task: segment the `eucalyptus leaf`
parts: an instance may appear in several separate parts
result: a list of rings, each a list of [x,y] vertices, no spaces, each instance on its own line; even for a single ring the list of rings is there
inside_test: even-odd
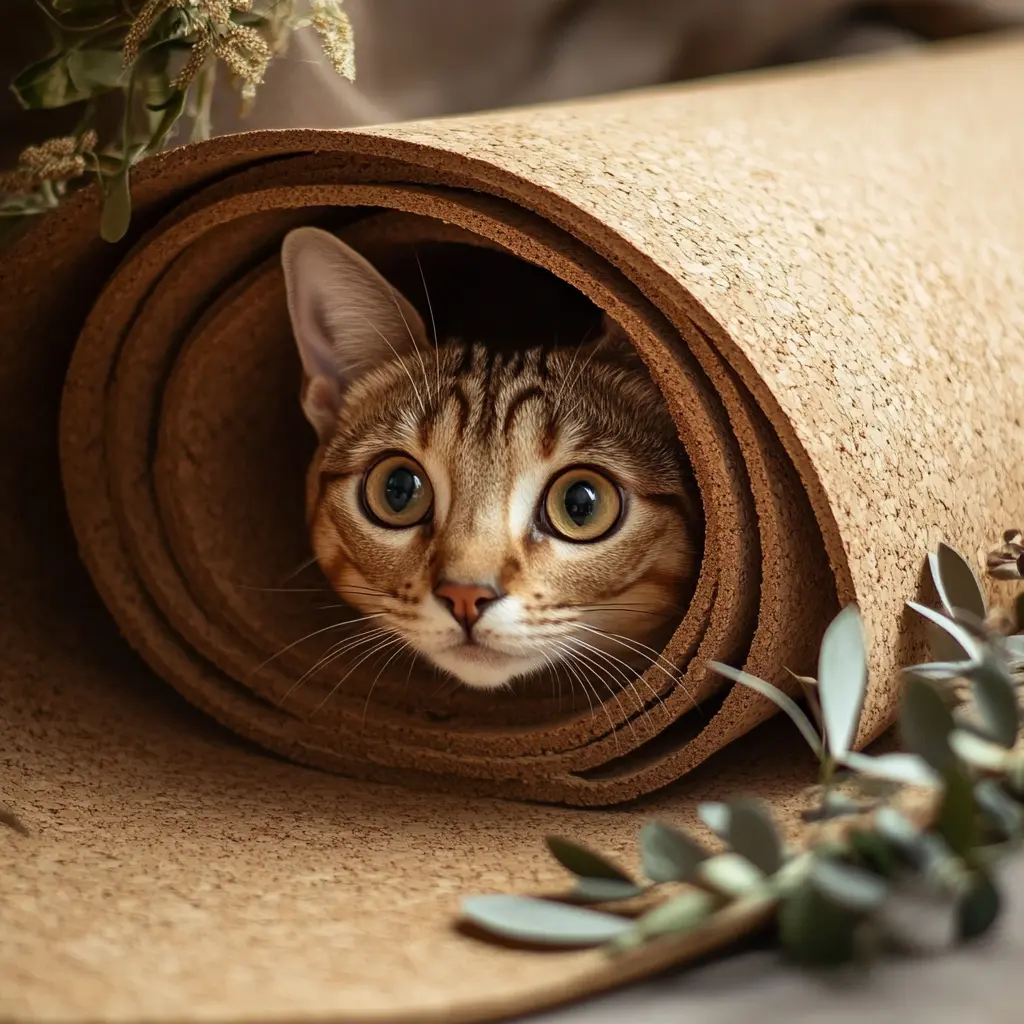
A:
[[[889,877],[902,865],[898,855],[891,844],[879,833],[863,830],[853,830],[849,835],[847,840],[851,854],[859,862],[866,865],[877,874]]]
[[[932,768],[944,777],[955,767],[956,758],[950,746],[949,738],[955,726],[952,714],[934,687],[926,681],[911,676],[906,683],[900,716],[900,726],[905,744],[928,763]]]
[[[944,542],[940,542],[937,553],[928,556],[934,582],[946,613],[952,616],[960,609],[983,621],[987,614],[987,602],[981,585],[973,569],[961,553]]]
[[[745,672],[717,662],[711,662],[709,668],[733,681],[754,690],[772,701],[787,714],[797,727],[810,747],[819,758],[823,756],[823,743],[814,726],[799,706],[785,693],[771,684]]]
[[[967,855],[975,844],[977,839],[976,809],[972,781],[963,769],[958,766],[949,770],[945,775],[945,788],[933,827],[955,853],[962,857]]]
[[[545,841],[550,852],[560,864],[575,875],[585,878],[614,880],[623,883],[635,884],[629,875],[601,855],[583,845],[560,836],[547,836]]]
[[[824,726],[825,740],[832,757],[838,758],[847,753],[855,736],[865,697],[868,676],[867,659],[860,613],[856,604],[848,604],[831,622],[824,635],[820,648],[818,672],[818,689]]]
[[[835,966],[849,961],[854,957],[856,950],[854,935],[856,915],[826,898],[814,884],[804,884],[780,905],[778,921],[780,940],[786,952],[798,962],[816,966]]]
[[[902,752],[894,752],[874,756],[851,751],[842,759],[842,764],[861,774],[904,784],[927,786],[937,786],[941,779],[919,755]]]
[[[15,77],[10,86],[23,109],[55,109],[94,98],[122,85],[125,73],[121,52],[116,50],[96,50],[72,49],[32,64]]]
[[[591,903],[600,903],[631,899],[641,895],[644,890],[632,882],[608,878],[579,877],[571,891],[571,897],[578,902]]]
[[[1003,638],[1003,643],[1010,657],[1014,659],[1024,660],[1024,635],[1014,634]]]
[[[954,640],[964,659],[976,664],[980,660],[981,652],[977,640],[959,623],[937,611],[915,602],[907,602],[907,606]],[[955,655],[944,654],[939,656],[944,661],[959,660]]]
[[[765,874],[747,859],[737,853],[722,853],[703,861],[698,869],[698,879],[704,884],[723,894],[734,898],[744,896],[762,887],[766,880]]]
[[[814,862],[811,874],[811,882],[827,900],[845,909],[860,912],[870,911],[882,903],[888,891],[886,880],[877,875],[834,859],[819,857]]]
[[[101,236],[105,242],[115,243],[124,238],[130,225],[132,206],[127,166],[123,171],[108,180],[104,196],[101,218]]]
[[[769,812],[759,802],[745,798],[729,801],[728,842],[734,851],[739,854],[766,875],[774,875],[783,863],[782,845]]]
[[[922,831],[902,814],[891,807],[883,807],[878,810],[874,817],[875,828],[879,835],[905,854],[913,856],[919,851],[922,839]]]
[[[1024,808],[1003,790],[994,779],[983,779],[975,784],[974,790],[976,803],[989,817],[995,821],[1007,838],[1019,838],[1024,832]]]
[[[987,732],[994,741],[1007,748],[1013,748],[1016,743],[1020,724],[1018,703],[1014,683],[1007,669],[987,652],[979,664],[970,673],[972,692],[978,714]]]
[[[823,732],[823,725],[817,679],[797,674],[786,668],[788,674],[800,687],[805,701],[811,712],[813,723],[819,733]]]
[[[644,874],[653,881],[658,883],[685,881],[692,878],[699,864],[710,855],[696,839],[661,822],[650,822],[641,830],[639,842]]]
[[[802,819],[809,822],[829,820],[863,813],[867,809],[864,804],[834,791],[830,791],[824,794],[822,802],[820,806],[803,812]]]
[[[959,939],[966,942],[979,937],[991,929],[1001,913],[1002,900],[999,892],[991,878],[985,874],[978,874],[974,884],[962,898],[958,907],[957,918]]]
[[[957,661],[941,661],[917,664],[904,667],[902,671],[904,675],[937,681],[951,681],[956,679],[965,678],[972,668],[972,662],[965,660]]]
[[[462,914],[475,925],[498,936],[526,942],[558,946],[601,945],[630,930],[633,922],[620,916],[529,897],[495,894],[465,898],[462,903]]]
[[[1005,747],[978,736],[964,729],[955,729],[950,736],[950,744],[955,754],[972,767],[984,771],[1001,772],[1005,770],[1010,760],[1010,755]]]
[[[949,663],[953,662],[970,663],[970,654],[948,633],[931,621],[926,621],[925,626],[929,649],[937,663]]]
[[[689,933],[704,924],[714,913],[721,901],[710,893],[700,890],[691,890],[678,896],[649,911],[636,920],[633,931],[638,938],[647,939],[669,934]],[[629,937],[627,933],[621,940],[615,940],[613,945],[618,945],[624,940],[628,942]]]
[[[720,838],[727,839],[729,828],[730,810],[726,804],[714,802],[703,802],[698,805],[697,812],[701,820],[711,832]]]

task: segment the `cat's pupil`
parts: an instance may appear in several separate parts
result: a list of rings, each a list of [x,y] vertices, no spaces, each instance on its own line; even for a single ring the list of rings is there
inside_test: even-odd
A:
[[[564,504],[566,512],[573,522],[582,527],[594,516],[598,501],[598,494],[594,487],[586,481],[578,481],[568,488],[565,495]]]
[[[404,511],[414,497],[421,486],[421,482],[415,473],[404,467],[399,467],[390,474],[385,485],[385,499],[389,507],[396,513]]]

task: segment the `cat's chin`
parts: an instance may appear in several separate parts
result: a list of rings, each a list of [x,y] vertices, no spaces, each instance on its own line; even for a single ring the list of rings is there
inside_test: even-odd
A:
[[[492,690],[506,685],[514,679],[532,674],[542,668],[544,664],[542,659],[520,657],[477,645],[463,645],[442,651],[430,653],[430,658],[436,666],[449,674],[467,687],[484,690]]]

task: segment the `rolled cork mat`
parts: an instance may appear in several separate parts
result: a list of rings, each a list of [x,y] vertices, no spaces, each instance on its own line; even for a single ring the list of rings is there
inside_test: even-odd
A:
[[[228,136],[151,159],[135,174],[133,232],[116,248],[98,241],[96,196],[83,193],[19,241],[0,262],[0,414],[3,509],[3,742],[15,771],[0,797],[40,831],[0,858],[4,879],[15,878],[10,967],[0,966],[0,1008],[19,1018],[487,1019],[578,996],[701,951],[682,944],[610,965],[597,954],[543,955],[484,947],[451,929],[457,895],[483,887],[509,890],[553,881],[537,847],[543,831],[572,831],[622,851],[649,813],[690,821],[695,800],[744,788],[772,800],[791,827],[813,774],[791,729],[761,728],[773,705],[707,671],[717,658],[789,687],[786,671],[811,672],[824,627],[842,604],[859,601],[868,628],[872,680],[858,744],[877,738],[894,719],[898,665],[923,654],[923,637],[902,610],[921,591],[923,556],[941,539],[973,554],[1024,511],[1021,342],[1024,337],[1024,127],[1017,113],[1024,82],[1024,43],[1014,38],[907,57],[792,70],[572,104],[347,132],[281,131]],[[309,558],[302,500],[313,440],[301,417],[278,251],[288,229],[310,223],[328,227],[362,251],[427,314],[427,290],[442,333],[505,328],[522,337],[577,337],[602,309],[627,329],[676,421],[705,513],[701,568],[693,599],[651,670],[583,698],[532,685],[494,695],[452,687],[415,664],[379,657],[317,672],[341,612]],[[149,670],[112,639],[106,615]],[[150,680],[154,673],[186,699],[180,704]]]

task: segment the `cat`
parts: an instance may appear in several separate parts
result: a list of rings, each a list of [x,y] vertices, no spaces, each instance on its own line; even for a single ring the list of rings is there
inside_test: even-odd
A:
[[[692,594],[703,537],[699,502],[671,415],[622,328],[604,315],[596,340],[572,349],[538,345],[503,354],[476,338],[430,340],[419,312],[364,258],[329,232],[307,226],[288,233],[281,250],[289,314],[302,368],[301,406],[319,441],[307,478],[307,515],[314,556],[333,588],[347,604],[375,619],[432,664],[470,688],[495,689],[566,663],[578,669],[628,665],[632,675],[653,663]]]

